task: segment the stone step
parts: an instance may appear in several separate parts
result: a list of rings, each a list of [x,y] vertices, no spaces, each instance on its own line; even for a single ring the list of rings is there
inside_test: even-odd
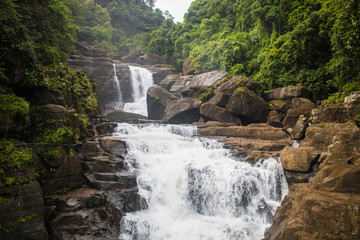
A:
[[[115,173],[120,171],[124,166],[123,162],[107,163],[106,164],[99,162],[92,162],[82,161],[81,164],[84,173],[93,173],[97,172],[102,173],[108,172],[109,173]]]
[[[86,174],[85,176],[90,183],[91,186],[99,190],[108,191],[120,191],[123,189],[127,189],[137,187],[136,177],[132,176],[131,177],[127,176],[118,176],[119,179],[115,181],[98,180],[95,176],[94,174]],[[104,178],[105,175],[98,174],[97,177],[101,176]]]

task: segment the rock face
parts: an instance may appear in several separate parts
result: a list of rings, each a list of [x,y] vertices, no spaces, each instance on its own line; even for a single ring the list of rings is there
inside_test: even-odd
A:
[[[224,123],[233,123],[237,125],[241,125],[241,121],[230,113],[227,109],[223,108],[222,108],[211,103],[204,103],[206,104],[202,104],[200,108],[200,113],[206,120],[210,120],[217,121]]]
[[[189,97],[198,98],[210,88],[213,87],[219,83],[225,78],[229,75],[228,74],[227,72],[218,71],[214,71],[212,72],[205,73],[198,75],[196,75],[186,86],[182,91],[182,96],[187,97]]]
[[[313,94],[310,89],[307,88],[302,86],[297,86],[295,87],[286,87],[274,89],[271,90],[265,94],[265,98],[270,101],[273,100],[286,100],[291,99],[296,97],[298,98],[302,97],[303,98],[311,98]]]
[[[240,88],[232,95],[226,107],[233,115],[239,118],[243,122],[266,122],[267,116],[270,109],[268,103],[258,96],[253,92],[246,88]]]
[[[298,172],[309,172],[318,159],[320,155],[320,152],[315,149],[314,147],[298,147],[300,148],[287,147],[281,152],[280,157],[281,162],[284,169],[286,170]]]
[[[158,55],[148,53],[144,53],[139,50],[135,50],[131,52],[128,55],[121,58],[122,62],[127,63],[133,63],[143,65],[152,65],[161,64],[166,65],[167,63],[165,58]]]
[[[187,58],[183,64],[182,70],[183,74],[188,75],[194,74],[195,73],[195,69],[193,64],[189,58]]]
[[[8,201],[2,203],[0,210],[0,222],[0,239],[35,239],[44,240],[48,239],[48,235],[44,219],[44,204],[42,191],[39,183],[35,180],[34,182],[19,186],[15,189],[17,196],[9,199]]]
[[[327,123],[310,125],[306,131],[306,137],[301,143],[299,148],[286,148],[282,153],[281,161],[284,167],[293,179],[297,177],[301,178],[299,171],[311,171],[311,166],[315,163],[312,176],[307,173],[302,176],[312,177],[310,183],[294,184],[278,209],[275,215],[273,224],[267,231],[264,239],[350,239],[360,239],[359,211],[360,189],[359,181],[360,177],[360,168],[358,163],[360,158],[360,151],[358,147],[360,143],[360,129],[353,123]],[[320,156],[317,161],[315,155]]]
[[[175,100],[179,99],[178,98],[164,89],[156,85],[155,85],[149,89],[147,93],[147,100],[148,118],[150,119],[157,120],[161,120],[164,118],[165,114],[165,110],[168,104]]]
[[[163,119],[164,122],[178,124],[191,123],[196,122],[199,120],[200,116],[200,111],[201,101],[197,99],[193,98],[186,98],[182,99],[176,100],[167,105],[165,112],[166,113],[164,118]]]

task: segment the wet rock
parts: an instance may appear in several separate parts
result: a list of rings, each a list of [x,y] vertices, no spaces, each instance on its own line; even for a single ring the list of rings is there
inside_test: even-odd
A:
[[[226,77],[228,76],[228,72],[216,71],[212,71],[214,72],[209,72],[198,75],[195,76],[185,87],[181,92],[183,97],[189,97],[198,98],[210,88],[211,88],[215,86],[219,83]]]
[[[236,126],[236,124],[232,123],[223,123],[216,121],[209,121],[207,122],[194,122],[193,124],[200,128],[215,127],[223,127]]]
[[[147,119],[147,117],[139,114],[131,113],[120,110],[116,110],[106,114],[106,116],[110,121],[117,122],[125,122],[132,121],[138,119]]]
[[[200,114],[207,119],[224,123],[233,123],[237,125],[241,125],[241,121],[230,113],[227,109],[219,107],[211,103],[204,103],[206,104],[202,104],[200,108]]]
[[[245,123],[262,122],[266,122],[267,116],[270,109],[268,103],[258,96],[253,92],[246,88],[240,88],[232,95],[226,107],[234,116],[238,117],[241,121]]]
[[[297,172],[309,172],[318,159],[320,155],[320,152],[318,151],[313,147],[301,147],[295,148],[291,147],[288,147],[281,151],[280,158],[281,162],[284,169],[287,170]]]
[[[164,89],[159,86],[155,85],[150,88],[149,89],[147,93],[147,100],[148,118],[150,119],[157,120],[161,120],[164,118],[165,114],[165,110],[168,104],[175,100],[179,99],[178,98]]]
[[[37,180],[30,183],[14,187],[13,191],[17,194],[1,203],[0,208],[0,239],[35,239],[44,240],[48,239],[48,235],[44,220],[44,206],[42,190]]]
[[[100,145],[103,150],[109,153],[116,155],[121,155],[119,156],[126,154],[127,151],[126,142],[123,141],[115,138],[109,137],[99,138]]]
[[[301,86],[296,86],[294,87],[286,87],[273,89],[265,93],[265,98],[270,101],[275,100],[286,100],[291,99],[296,97],[300,98],[311,98],[313,95],[312,91],[309,89],[305,87]]]
[[[163,121],[169,123],[179,124],[184,123],[184,124],[189,123],[196,122],[199,120],[200,116],[200,111],[201,101],[197,99],[193,98],[186,98],[182,99],[176,100],[167,105],[165,112],[166,113],[164,118]]]

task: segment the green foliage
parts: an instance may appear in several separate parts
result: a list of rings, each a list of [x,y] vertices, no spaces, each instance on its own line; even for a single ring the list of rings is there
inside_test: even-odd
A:
[[[25,183],[29,181],[26,175],[21,174],[21,170],[25,167],[31,166],[33,163],[33,155],[32,151],[26,148],[16,148],[13,142],[8,140],[2,139],[0,142],[0,192],[2,196],[8,194],[8,188],[14,185],[20,185]]]
[[[214,95],[214,88],[211,88],[207,89],[207,91],[199,97],[199,100],[203,102],[203,103],[209,101]]]
[[[88,199],[87,200],[86,204],[88,208],[92,208],[98,206],[102,203],[101,199],[100,199],[95,196],[92,196]]]
[[[12,94],[0,94],[0,113],[5,113],[14,116],[16,115],[21,117],[25,117],[28,115],[29,111],[29,105],[27,101],[25,99]]]
[[[265,1],[259,0],[252,1],[226,0],[222,1],[216,0],[194,0],[185,16],[185,22],[180,24],[168,24],[153,32],[147,48],[150,52],[162,55],[176,65],[176,69],[180,70],[183,62],[190,57],[197,73],[214,70],[224,70],[236,75],[246,75],[258,81],[265,90],[277,87],[296,85],[303,85],[313,89],[316,99],[324,99],[333,93],[359,89],[360,65],[357,63],[360,55],[360,43],[359,39],[360,31],[360,7],[358,1],[332,0]]]

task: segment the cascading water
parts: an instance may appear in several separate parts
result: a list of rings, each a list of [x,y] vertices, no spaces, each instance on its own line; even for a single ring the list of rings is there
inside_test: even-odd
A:
[[[147,91],[154,83],[153,82],[153,78],[152,73],[148,70],[144,68],[132,66],[129,66],[131,75],[132,94],[133,102],[129,103],[126,103],[123,110],[127,112],[135,113],[140,114],[146,116],[148,116],[147,109],[146,97]]]
[[[192,126],[162,125],[153,125],[139,126],[122,123],[117,126],[115,136],[126,141],[128,148],[127,162],[131,171],[136,172],[138,177],[139,193],[146,201],[141,211],[129,213],[121,220],[121,240],[137,239],[166,240],[221,240],[262,239],[265,230],[271,223],[273,214],[288,190],[282,167],[278,159],[273,158],[260,160],[254,165],[238,161],[232,158],[229,150],[223,148],[222,144],[215,140],[211,139],[195,137],[197,130]]]
[[[113,63],[114,79],[114,83],[117,91],[118,97],[117,103],[116,101],[115,103],[115,107],[114,105],[115,110],[122,110],[123,104],[123,100],[120,84],[117,74],[116,67],[115,63]]]

